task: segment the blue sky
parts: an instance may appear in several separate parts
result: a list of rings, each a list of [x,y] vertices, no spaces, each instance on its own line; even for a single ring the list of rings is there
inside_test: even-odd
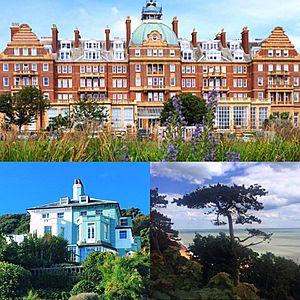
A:
[[[244,26],[249,26],[251,38],[266,38],[275,26],[283,26],[294,44],[300,49],[300,23],[299,19],[300,11],[299,0],[274,0],[270,1],[252,0],[245,1],[231,0],[209,0],[204,1],[194,0],[183,1],[179,0],[161,0],[164,12],[164,20],[165,24],[170,24],[174,15],[178,16],[180,24],[179,28],[181,37],[190,38],[190,34],[193,28],[197,29],[199,39],[206,39],[213,38],[223,27],[228,34],[228,38],[239,38],[241,30]],[[108,24],[112,31],[112,36],[126,37],[124,23],[127,15],[132,16],[134,28],[139,24],[141,7],[146,2],[142,0],[112,0],[108,1],[103,0],[11,0],[1,7],[0,32],[0,48],[3,49],[7,43],[10,35],[9,28],[12,22],[28,23],[39,36],[50,36],[52,23],[57,24],[61,38],[73,38],[73,32],[76,26],[80,29],[82,38],[104,38],[104,29]]]
[[[139,207],[144,213],[149,213],[149,200],[150,178],[149,164],[143,163],[0,163],[1,198],[0,215],[10,213],[25,213],[27,208],[50,203],[58,201],[61,196],[72,196],[72,186],[75,179],[81,179],[84,185],[85,193],[92,197],[107,200],[119,201],[121,208]]]
[[[300,184],[300,163],[172,163],[168,164],[156,163],[151,163],[151,188],[158,188],[160,193],[166,196],[170,203],[166,209],[161,209],[162,213],[166,214],[171,217],[176,229],[210,229],[215,227],[211,222],[213,215],[204,215],[203,210],[189,209],[183,207],[179,207],[171,203],[174,198],[179,198],[188,193],[194,191],[197,187],[220,183],[229,185],[234,184],[249,186],[255,184],[259,184],[268,191],[268,195],[259,199],[264,203],[264,210],[255,213],[262,221],[261,228],[300,228],[300,192],[299,188]]]

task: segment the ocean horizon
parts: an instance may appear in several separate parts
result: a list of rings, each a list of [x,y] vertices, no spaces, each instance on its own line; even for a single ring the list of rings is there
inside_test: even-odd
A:
[[[300,228],[254,228],[269,233],[273,233],[272,237],[270,242],[264,242],[258,245],[249,247],[254,251],[263,254],[267,252],[271,252],[275,255],[291,259],[300,265]],[[211,235],[215,236],[222,232],[223,233],[229,234],[228,229],[222,228],[214,229],[177,229],[179,233],[179,237],[182,241],[188,248],[192,244],[196,233],[198,233],[204,236]],[[241,238],[246,237],[247,233],[246,229],[239,228],[234,230],[236,235]]]

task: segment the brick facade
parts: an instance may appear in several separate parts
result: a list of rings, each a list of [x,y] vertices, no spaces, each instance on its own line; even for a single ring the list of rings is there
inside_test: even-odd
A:
[[[129,17],[125,20],[126,35],[124,39],[111,39],[109,27],[105,29],[106,40],[83,40],[78,29],[74,29],[74,37],[69,40],[60,40],[58,28],[53,24],[51,38],[38,38],[27,24],[13,24],[11,28],[11,38],[6,48],[0,55],[0,93],[8,92],[13,93],[18,92],[23,86],[32,85],[39,87],[50,100],[51,106],[44,118],[44,128],[49,123],[47,119],[70,110],[78,98],[86,95],[99,99],[99,105],[105,105],[108,110],[112,127],[123,128],[127,126],[138,128],[149,128],[157,123],[164,102],[176,94],[189,92],[206,98],[212,88],[219,90],[220,94],[217,122],[219,130],[232,131],[237,125],[245,130],[258,130],[264,121],[273,112],[288,112],[297,127],[300,108],[299,99],[300,91],[299,74],[300,56],[281,27],[276,27],[267,39],[250,41],[248,28],[243,28],[240,39],[227,41],[224,29],[215,38],[208,41],[199,41],[194,29],[190,39],[177,39],[180,29],[178,18],[174,17],[172,26],[168,27],[161,21],[162,9],[152,0],[143,8],[142,21],[143,31],[137,29],[133,32],[131,28],[131,21]],[[140,32],[145,33],[145,29],[149,31],[145,36],[141,37]],[[32,129],[40,126],[31,124]]]

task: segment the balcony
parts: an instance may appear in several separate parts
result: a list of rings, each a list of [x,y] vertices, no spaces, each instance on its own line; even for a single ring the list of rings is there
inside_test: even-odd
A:
[[[106,92],[106,87],[79,87],[78,91],[81,92]]]
[[[80,73],[80,77],[85,77],[83,78],[90,77],[88,78],[92,77],[103,78],[105,77],[105,74],[104,73],[92,72],[86,72],[84,73]]]
[[[205,86],[207,87],[203,87],[202,90],[204,92],[209,92],[213,90],[215,90],[221,92],[229,92],[229,87],[217,86],[219,87],[215,86]]]
[[[289,76],[290,74],[290,72],[288,71],[281,71],[283,70],[278,71],[274,70],[276,71],[270,71],[268,72],[268,76]]]
[[[14,71],[14,76],[37,76],[38,74],[38,72],[37,71],[33,71],[28,69],[29,70],[25,69],[27,70],[22,70]]]
[[[290,91],[294,89],[294,85],[290,84],[278,84],[280,85],[274,84],[268,84],[267,89],[267,90],[271,91],[269,90],[280,91],[278,90],[286,91]]]
[[[220,78],[220,77],[224,78],[225,77],[226,79],[227,74],[222,72],[214,72],[216,71],[213,72],[203,73],[203,77],[208,78],[206,77]]]
[[[144,89],[144,93],[147,93],[149,91],[161,91],[166,93],[170,91],[170,87],[168,86],[162,85],[158,85],[156,86],[144,86],[143,91]]]

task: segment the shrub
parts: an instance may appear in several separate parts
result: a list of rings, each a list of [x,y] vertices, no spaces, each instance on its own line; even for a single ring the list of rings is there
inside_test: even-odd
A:
[[[27,293],[31,285],[30,281],[31,277],[31,273],[20,266],[4,262],[0,262],[0,299],[4,299],[15,298],[23,296]]]
[[[71,297],[69,300],[99,300],[99,296],[97,294],[91,293],[83,293],[81,294],[80,294],[76,296]]]
[[[71,295],[74,296],[75,296],[81,293],[85,293],[96,292],[96,285],[92,281],[86,280],[81,280],[74,286],[71,292]]]

